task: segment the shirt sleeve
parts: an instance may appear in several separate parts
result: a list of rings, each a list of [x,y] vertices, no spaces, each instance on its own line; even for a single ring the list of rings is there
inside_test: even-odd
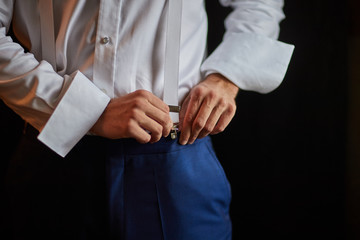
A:
[[[279,86],[283,79],[287,70],[294,48],[294,46],[277,40],[279,33],[279,24],[285,17],[282,10],[283,6],[283,0],[219,0],[223,6],[231,6],[233,10],[225,21],[225,25],[226,31],[222,42],[208,58],[204,62],[201,68],[202,73],[205,75],[216,72],[221,74],[237,85],[240,89],[254,91],[262,93],[267,93],[273,90]]]
[[[20,45],[16,43],[7,35],[12,17],[13,7],[13,1],[0,1],[0,97],[3,101],[26,121],[42,132],[38,138],[60,155],[65,156],[81,137],[85,135],[102,113],[110,99],[89,80],[82,73],[77,71],[70,75],[61,76],[55,72],[50,64],[45,61],[38,62],[32,53],[24,53],[24,48]]]

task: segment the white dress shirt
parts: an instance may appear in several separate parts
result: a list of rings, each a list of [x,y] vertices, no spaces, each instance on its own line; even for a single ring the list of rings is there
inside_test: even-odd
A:
[[[39,139],[60,155],[65,156],[72,148],[89,130],[101,115],[111,98],[119,97],[139,89],[146,89],[162,99],[164,80],[164,54],[166,39],[167,0],[53,0],[56,59],[56,70],[42,58],[41,33],[38,0],[0,0],[0,98],[24,119],[40,131]],[[207,58],[206,53],[207,17],[203,0],[183,0],[179,73],[179,96],[180,102],[188,92],[208,74],[216,72],[220,73],[232,81],[241,89],[267,93],[278,87],[285,75],[294,46],[277,41],[279,30],[279,23],[284,17],[282,10],[284,0],[220,0],[224,6],[231,6],[235,10],[225,19],[226,33],[220,46]],[[11,22],[14,34],[20,44],[14,42],[8,35]]]

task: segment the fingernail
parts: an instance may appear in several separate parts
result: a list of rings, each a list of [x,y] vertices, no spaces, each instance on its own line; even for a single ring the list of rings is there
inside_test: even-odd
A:
[[[188,144],[190,144],[190,145],[194,143],[196,139],[197,138],[191,138],[190,140],[189,138]]]

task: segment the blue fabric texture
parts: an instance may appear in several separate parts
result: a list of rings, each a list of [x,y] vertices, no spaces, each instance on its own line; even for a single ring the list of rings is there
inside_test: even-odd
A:
[[[209,137],[195,141],[193,145],[182,146],[175,140],[165,138],[154,144],[139,144],[134,139],[110,140],[98,137],[88,136],[81,140],[64,160],[42,144],[36,139],[37,131],[24,135],[8,169],[5,194],[6,204],[2,216],[9,239],[25,239],[33,237],[37,239],[76,239],[165,240],[231,240],[231,227],[229,212],[231,193],[229,183],[221,166],[216,157]]]
[[[229,215],[229,208],[231,197],[230,186],[223,170],[213,150],[210,137],[196,141],[193,145],[181,146],[176,141],[168,139],[162,139],[159,143],[142,145],[132,140],[112,142],[109,148],[109,156],[107,162],[107,181],[109,192],[109,212],[112,235],[128,240],[143,239],[188,240],[227,240],[231,239],[231,223]]]

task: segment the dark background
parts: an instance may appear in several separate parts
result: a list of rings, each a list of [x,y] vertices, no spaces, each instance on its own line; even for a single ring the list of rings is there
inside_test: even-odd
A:
[[[331,0],[320,1],[287,0],[284,9],[287,19],[281,23],[280,40],[296,46],[288,72],[282,85],[272,93],[264,95],[251,92],[240,92],[237,101],[238,108],[236,116],[225,133],[213,137],[215,148],[232,185],[233,199],[231,210],[234,232],[234,240],[241,239],[279,238],[290,239],[360,239],[359,207],[360,201],[359,191],[360,187],[359,140],[360,118],[358,112],[360,87],[358,65],[360,66],[360,35],[357,9],[360,9],[356,0],[340,1]],[[7,142],[1,144],[0,176],[4,176],[8,160],[21,133],[23,124],[20,118],[1,103],[0,108],[0,135],[2,140]],[[210,52],[221,41],[223,29],[223,19],[229,11],[213,0],[207,2],[210,29],[209,34],[209,48]]]
[[[360,239],[359,204],[360,175],[359,158],[360,138],[359,97],[359,70],[360,62],[357,57],[360,53],[357,47],[360,43],[359,32],[359,1],[312,0],[314,1],[286,0],[284,11],[287,17],[281,24],[280,40],[296,46],[288,72],[282,85],[275,91],[266,95],[250,92],[240,92],[237,101],[238,108],[236,117],[225,132],[213,138],[215,147],[232,185],[233,199],[231,210],[234,228],[234,239],[265,239],[269,238],[298,239]],[[221,9],[215,1],[208,1],[210,25],[216,29],[209,32],[209,47],[211,51],[221,38],[222,23],[219,19],[228,14],[228,9]]]

